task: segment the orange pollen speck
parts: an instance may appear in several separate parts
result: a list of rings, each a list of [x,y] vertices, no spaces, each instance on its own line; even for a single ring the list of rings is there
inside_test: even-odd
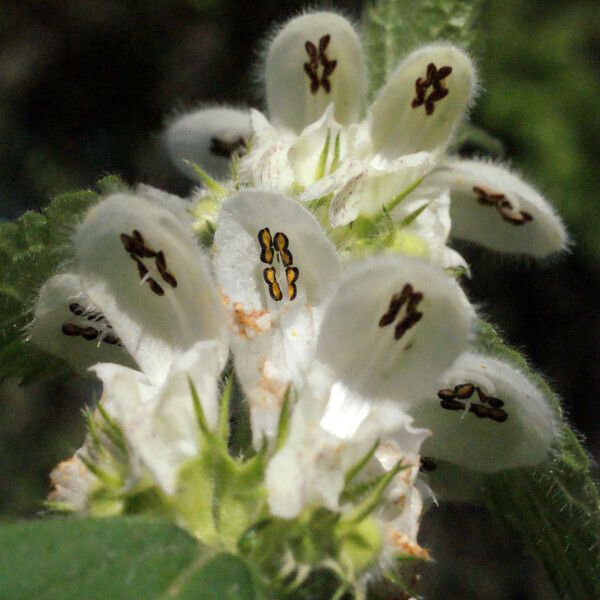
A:
[[[415,542],[410,541],[407,535],[394,530],[391,534],[391,541],[394,546],[404,554],[424,560],[430,560],[429,551]]]

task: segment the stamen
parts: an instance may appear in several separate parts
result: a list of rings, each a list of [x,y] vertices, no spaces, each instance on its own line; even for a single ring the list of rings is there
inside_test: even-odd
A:
[[[449,94],[449,90],[445,87],[443,80],[449,76],[452,72],[452,66],[443,66],[438,70],[434,63],[428,63],[426,71],[426,78],[419,77],[415,82],[415,89],[416,95],[410,106],[414,109],[424,104],[426,115],[432,115],[435,109],[435,103],[443,99]],[[432,92],[426,97],[427,90],[433,86]]]
[[[69,303],[69,308],[70,312],[76,316],[80,316],[84,313],[84,308],[80,305],[77,303],[71,303],[70,305]]]
[[[149,270],[142,260],[144,258],[153,258],[155,262],[155,266],[164,282],[174,288],[178,286],[178,281],[174,275],[168,271],[165,253],[161,250],[156,251],[146,245],[144,238],[139,230],[133,230],[131,236],[124,233],[120,234],[120,239],[125,249],[128,253],[130,257],[136,264],[139,276],[142,282],[147,282],[152,292],[159,296],[164,296],[164,290],[154,278],[148,276]]]
[[[379,319],[379,327],[383,328],[393,323],[401,310],[405,303],[407,303],[405,316],[401,320],[396,326],[394,330],[394,336],[395,340],[401,339],[407,331],[420,321],[423,316],[423,312],[417,311],[417,307],[424,297],[423,293],[413,291],[413,286],[408,282],[400,292],[393,295],[389,304],[388,311]]]
[[[420,461],[420,471],[429,472],[434,470],[437,468],[437,464],[430,458],[425,456],[421,456]]]
[[[119,338],[113,334],[109,333],[110,334],[107,334],[102,338],[102,342],[107,343],[105,344],[111,345],[122,346],[123,345]]]
[[[393,295],[389,304],[388,310],[381,318],[379,322],[379,327],[384,327],[394,322],[401,308],[413,293],[413,289],[411,284],[406,284],[403,288],[401,292]]]
[[[508,414],[503,409],[483,406],[478,404],[471,404],[469,411],[473,413],[476,417],[481,418],[488,418],[496,422],[504,422],[508,419]]]
[[[164,294],[164,290],[152,277],[148,277],[147,282],[152,292],[156,294],[158,296],[163,296]]]
[[[295,267],[286,267],[286,277],[288,285],[288,297],[290,301],[294,300],[297,294],[297,287],[295,284],[299,276],[299,269]]]
[[[274,267],[268,267],[263,270],[263,277],[268,286],[269,292],[273,300],[278,301],[282,301],[283,295],[281,289],[276,279],[276,271]]]
[[[438,391],[437,396],[442,400],[451,400],[455,399],[456,396],[453,390],[449,389],[443,389]]]
[[[319,38],[318,47],[311,41],[305,41],[305,49],[310,61],[303,64],[303,68],[310,81],[310,90],[312,94],[316,94],[321,86],[327,95],[331,90],[331,84],[329,77],[334,71],[337,65],[337,60],[331,60],[327,57],[326,52],[331,40],[331,35],[327,34]],[[319,63],[323,68],[320,78],[318,73]]]
[[[447,410],[454,410],[452,411],[464,410],[466,406],[463,402],[453,399],[443,399],[440,403],[441,407]]]
[[[63,334],[72,337],[80,336],[89,341],[93,340],[97,338],[99,333],[98,330],[91,326],[87,327],[81,327],[75,324],[71,323],[66,323],[62,325],[61,330]]]
[[[533,216],[528,212],[521,210],[517,211],[509,200],[508,201],[503,193],[492,193],[479,186],[475,186],[471,189],[477,194],[477,199],[480,204],[485,205],[494,206],[505,221],[513,225],[521,225],[533,220]]]
[[[273,244],[272,236],[268,227],[265,227],[258,232],[258,240],[261,248],[261,252],[260,257],[261,261],[267,264],[272,264],[274,255]]]
[[[289,239],[285,234],[281,232],[277,232],[274,238],[275,248],[278,252],[282,262],[285,267],[289,266],[293,264],[293,256],[289,249]]]
[[[476,389],[479,398],[482,403],[487,404],[495,408],[500,408],[505,405],[501,399],[486,395],[481,388],[477,387]]]
[[[155,262],[157,269],[163,280],[173,288],[177,287],[178,283],[174,275],[168,272],[167,267],[166,259],[163,251],[161,249],[156,255]]]
[[[394,339],[397,340],[401,339],[405,333],[417,323],[420,321],[423,316],[423,312],[412,312],[407,314],[401,322],[397,324],[394,333]]]
[[[240,149],[246,149],[247,144],[245,139],[242,137],[237,138],[236,140],[230,141],[221,138],[211,137],[209,150],[213,155],[229,159],[231,159],[234,154],[241,154]]]
[[[289,239],[285,233],[281,232],[276,232],[273,238],[268,227],[265,227],[258,231],[258,239],[261,249],[260,258],[262,262],[271,265],[275,255],[285,268],[288,293],[288,299],[292,301],[297,297],[297,289],[296,282],[299,276],[299,269],[293,266],[293,255],[289,249]],[[269,288],[269,292],[274,301],[279,301],[284,297],[276,278],[276,267],[268,267],[263,270],[263,277]]]
[[[467,399],[471,397],[475,390],[475,386],[469,382],[464,384],[458,385],[454,388],[454,392],[457,398],[462,399]]]
[[[472,413],[477,417],[482,419],[487,418],[496,422],[502,422],[506,421],[508,417],[508,413],[501,408],[504,404],[503,400],[486,395],[481,388],[470,383],[466,383],[455,386],[454,390],[448,389],[443,389],[438,391],[437,396],[441,399],[440,406],[447,410],[465,410],[467,405],[456,398],[467,399],[476,391],[480,400],[483,404],[468,402],[468,412]],[[486,402],[490,406],[485,406]]]

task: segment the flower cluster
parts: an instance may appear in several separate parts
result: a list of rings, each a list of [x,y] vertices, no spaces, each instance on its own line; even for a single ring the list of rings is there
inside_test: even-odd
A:
[[[474,64],[464,51],[445,42],[424,47],[406,57],[366,110],[366,71],[359,37],[345,17],[320,11],[293,18],[273,37],[265,58],[266,113],[212,107],[177,117],[164,136],[175,165],[206,184],[187,201],[146,186],[107,196],[89,211],[73,238],[74,261],[41,288],[29,334],[30,342],[68,361],[80,374],[91,370],[104,386],[96,411],[88,413],[88,435],[81,449],[53,472],[52,506],[97,515],[144,511],[172,519],[203,541],[251,556],[261,574],[282,586],[298,585],[314,566],[332,568],[346,588],[361,594],[367,573],[386,568],[398,557],[428,557],[416,540],[423,504],[437,491],[434,474],[449,468],[490,472],[540,463],[550,451],[557,429],[553,412],[535,381],[509,362],[477,349],[477,316],[456,277],[469,270],[463,258],[446,244],[450,234],[502,252],[543,257],[565,248],[567,235],[557,215],[535,190],[501,165],[457,158],[447,151],[477,88]],[[245,445],[240,441],[246,430],[252,439]]]

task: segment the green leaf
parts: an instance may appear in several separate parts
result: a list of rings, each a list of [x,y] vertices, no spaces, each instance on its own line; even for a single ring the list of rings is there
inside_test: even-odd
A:
[[[512,529],[520,533],[529,551],[541,561],[559,597],[571,600],[600,598],[600,496],[592,476],[590,461],[579,439],[567,423],[563,421],[559,438],[551,457],[537,468],[520,469],[482,477],[484,502],[504,527]],[[540,375],[531,370],[526,361],[519,353],[503,344],[495,330],[488,324],[481,322],[479,327],[478,344],[480,350],[511,362],[535,382],[544,393],[556,411],[557,418],[562,419],[562,411],[558,399]]]
[[[222,554],[212,556],[191,537],[175,526],[160,521],[139,517],[108,519],[59,519],[0,525],[0,597],[15,600],[79,600],[86,598],[97,600],[167,600],[206,600],[227,599],[258,600],[250,572],[240,558]]]
[[[399,63],[400,59],[410,51],[426,43],[438,40],[450,41],[468,49],[472,40],[472,31],[478,0],[369,0],[366,5],[363,16],[364,31],[367,48],[368,67],[372,95],[380,88]]]
[[[0,224],[0,383],[9,378],[17,378],[22,384],[47,376],[57,374],[65,375],[69,370],[65,363],[25,343],[26,327],[32,317],[32,311],[39,288],[62,266],[68,263],[72,256],[71,237],[76,226],[90,207],[99,200],[99,195],[92,191],[80,191],[56,196],[42,212],[28,211],[15,221]],[[101,194],[126,189],[125,184],[114,176],[108,176],[98,183]]]

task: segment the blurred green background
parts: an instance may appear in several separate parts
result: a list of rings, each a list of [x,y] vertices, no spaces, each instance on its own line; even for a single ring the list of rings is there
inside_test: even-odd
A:
[[[173,171],[161,147],[159,136],[165,118],[179,110],[213,102],[261,107],[260,72],[256,67],[262,40],[274,22],[283,21],[306,5],[293,0],[0,0],[0,218],[14,218],[25,209],[44,206],[54,193],[90,187],[105,173],[118,173],[131,183],[143,181],[185,194],[190,186]],[[543,265],[505,259],[463,244],[456,244],[474,266],[469,291],[486,316],[502,328],[508,340],[523,350],[561,393],[573,424],[587,437],[589,450],[600,456],[600,306],[600,211],[597,200],[600,184],[600,9],[597,0],[483,0],[480,12],[475,50],[483,89],[471,117],[504,143],[503,160],[508,160],[552,200],[567,222],[573,238],[572,253]],[[48,473],[57,461],[68,456],[81,443],[83,432],[80,408],[96,391],[88,382],[48,382],[24,389],[9,384],[0,390],[0,517],[36,515],[48,490]],[[439,509],[425,519],[424,540],[432,546],[439,561],[424,574],[424,589],[430,598],[550,598],[534,563],[523,558],[510,562],[504,557],[517,551],[519,542],[498,537],[486,514],[476,511]],[[360,15],[361,1],[330,3],[354,18]],[[464,146],[465,154],[477,149]]]

